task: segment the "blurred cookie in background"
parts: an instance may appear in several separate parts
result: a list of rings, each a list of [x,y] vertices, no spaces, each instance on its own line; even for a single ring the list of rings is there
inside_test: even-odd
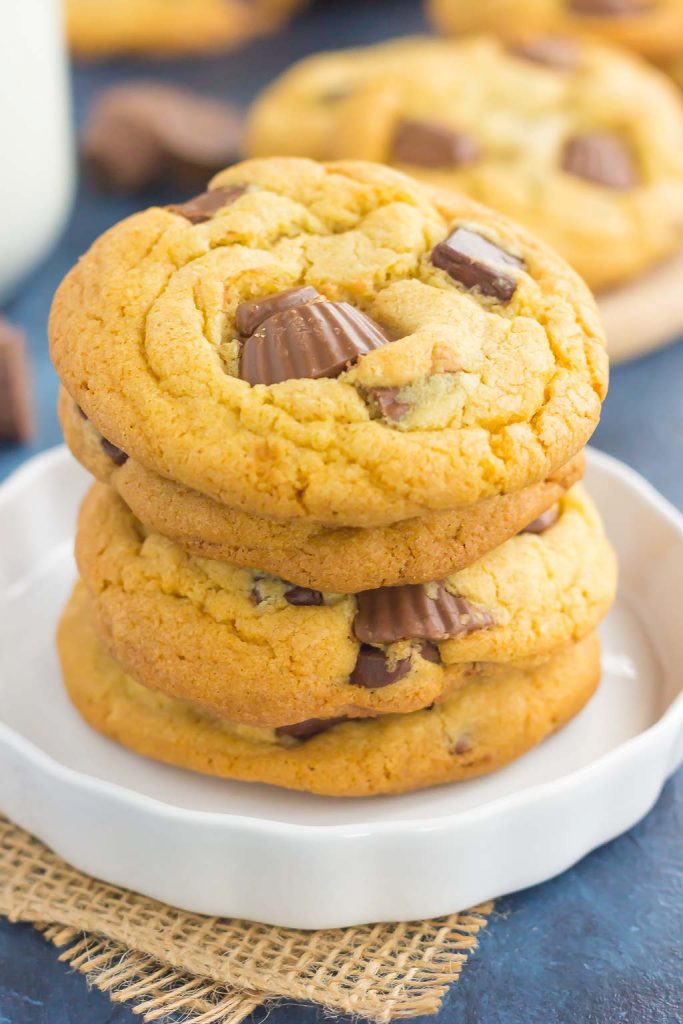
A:
[[[133,81],[103,91],[93,104],[81,136],[81,153],[88,175],[104,190],[133,194],[162,181],[178,182],[189,187],[200,186],[221,169],[240,158],[242,145],[243,118],[240,112],[230,104],[169,84]]]
[[[491,31],[513,38],[522,30],[532,33],[567,34],[593,38],[627,47],[658,63],[667,63],[683,56],[683,0],[476,0],[426,0],[427,12],[434,26],[445,34]]]
[[[436,185],[455,188],[517,219],[557,248],[598,292],[632,283],[683,248],[683,100],[666,76],[637,57],[618,48],[576,40],[529,36],[506,42],[492,35],[454,40],[417,38],[315,56],[298,63],[266,89],[252,109],[247,129],[247,150],[250,155],[297,154],[320,158],[356,158],[388,163]],[[683,310],[676,307],[673,335],[683,326]],[[611,338],[612,354],[619,357],[619,338]],[[660,335],[672,329],[668,321]]]
[[[302,5],[303,0],[180,0],[97,0],[66,0],[67,31],[73,51],[81,57],[102,58],[123,53],[155,54],[161,56],[218,51],[241,45],[255,36],[274,30]]]

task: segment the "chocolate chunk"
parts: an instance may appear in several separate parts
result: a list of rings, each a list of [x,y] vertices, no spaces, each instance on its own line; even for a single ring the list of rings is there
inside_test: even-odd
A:
[[[512,298],[517,287],[516,278],[505,272],[507,268],[523,268],[523,261],[505,251],[476,232],[461,227],[456,229],[448,238],[436,246],[431,255],[431,261],[434,266],[445,271],[455,280],[463,284],[470,289],[478,289],[484,294],[506,302]]]
[[[31,379],[24,334],[0,317],[0,441],[19,443],[25,443],[31,439],[35,430],[31,389]]]
[[[481,148],[476,140],[468,133],[431,122],[406,119],[399,122],[394,137],[390,159],[394,161],[428,167],[455,167],[469,164],[477,160],[481,154]]]
[[[420,647],[420,654],[423,659],[432,663],[438,664],[442,664],[442,661],[440,651],[437,645],[429,642],[423,642]]]
[[[263,587],[263,580],[256,580],[253,585],[250,592],[250,599],[252,603],[257,606],[267,599]]]
[[[240,376],[251,384],[274,384],[288,379],[336,377],[361,356],[387,343],[389,339],[375,322],[349,304],[324,301],[285,310],[266,319],[243,345],[240,366]]]
[[[443,583],[424,585],[407,585],[396,587],[386,587],[362,592],[357,595],[357,611],[353,626],[354,634],[362,643],[375,644],[388,644],[405,639],[417,639],[437,641],[469,633],[493,625],[493,618],[489,613],[474,606],[466,599],[448,592]],[[434,597],[429,596],[429,590],[434,590]]]
[[[363,387],[363,392],[381,415],[387,419],[398,422],[410,411],[410,405],[404,402],[399,401],[397,397],[401,389],[396,387]]]
[[[127,461],[128,456],[125,452],[103,437],[100,439],[100,444],[105,454],[113,461],[116,466],[122,466]]]
[[[304,587],[288,584],[288,588],[285,593],[285,599],[291,606],[319,606],[323,604],[323,594],[319,591]]]
[[[641,13],[654,5],[655,0],[568,0],[569,8],[576,13],[586,15],[600,17],[618,17]]]
[[[242,302],[238,306],[236,312],[236,326],[239,333],[245,338],[249,336],[267,319],[275,314],[285,310],[305,305],[320,297],[320,293],[312,286],[302,286],[254,300]]]
[[[473,744],[471,736],[467,733],[465,733],[458,739],[453,748],[453,752],[457,755],[463,755],[470,752],[473,748]]]
[[[107,90],[98,98],[91,111],[82,136],[81,145],[84,161],[99,184],[105,189],[122,192],[136,192],[163,179],[180,181],[191,185],[205,182],[212,175],[239,158],[242,145],[243,118],[231,105],[174,86],[141,82],[130,82]]]
[[[526,526],[521,532],[533,534],[542,534],[556,523],[560,516],[560,508],[559,503],[556,503]]]
[[[245,194],[246,188],[242,186],[228,186],[215,188],[200,194],[181,204],[175,204],[165,207],[168,211],[184,217],[193,224],[198,224],[211,219],[213,215],[223,208],[229,205]]]
[[[509,48],[511,53],[525,60],[560,70],[572,70],[577,67],[579,59],[579,49],[575,41],[564,37],[544,36],[520,40],[512,43]]]
[[[385,652],[379,649],[363,644],[360,648],[355,666],[349,678],[349,683],[369,689],[381,688],[397,681],[404,677],[409,673],[411,665],[410,657],[401,660],[396,663],[394,668],[390,670],[387,656]]]
[[[631,151],[626,142],[616,135],[600,132],[593,132],[571,137],[565,144],[562,160],[562,168],[568,173],[604,187],[617,190],[633,188],[638,184],[639,177]]]
[[[328,719],[312,719],[299,723],[287,726],[278,727],[275,731],[277,736],[282,737],[289,737],[302,740],[308,739],[313,737],[328,730],[334,726],[347,720],[343,717],[339,717]]]

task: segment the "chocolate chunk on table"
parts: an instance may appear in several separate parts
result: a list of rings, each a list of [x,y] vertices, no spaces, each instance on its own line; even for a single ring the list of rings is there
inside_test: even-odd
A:
[[[172,85],[147,83],[140,81],[114,87],[103,92],[93,104],[81,138],[81,149],[85,164],[101,187],[116,192],[136,192],[163,179],[203,185],[212,175],[240,158],[243,134],[243,119],[239,112],[229,104]]]
[[[35,431],[32,396],[32,383],[24,335],[0,316],[0,441],[24,443],[31,439]]]

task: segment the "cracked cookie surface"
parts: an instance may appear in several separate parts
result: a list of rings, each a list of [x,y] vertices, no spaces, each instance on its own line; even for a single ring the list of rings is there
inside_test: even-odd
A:
[[[240,727],[201,712],[190,704],[141,687],[103,650],[94,628],[85,588],[78,586],[59,625],[58,644],[66,688],[77,709],[92,727],[140,754],[174,765],[220,777],[262,782],[326,795],[355,796],[403,792],[443,783],[471,778],[497,769],[526,752],[573,717],[593,695],[600,677],[599,642],[596,633],[558,653],[549,661],[533,669],[507,668],[491,675],[482,674],[434,709],[364,721],[345,721],[304,742],[278,740],[273,731]]]
[[[633,55],[614,48],[573,40],[530,37],[507,43],[489,35],[456,40],[416,38],[306,58],[265,89],[251,111],[248,144],[251,154],[290,153],[322,159],[348,158],[384,161],[431,183],[456,188],[518,220],[561,252],[597,291],[634,277],[683,246],[683,106],[680,95],[665,75]],[[474,18],[485,5],[467,5]],[[512,21],[516,31],[526,22],[519,17]]]
[[[596,425],[608,381],[605,344],[594,301],[582,281],[558,256],[505,219],[459,195],[434,190],[388,168],[365,163],[322,164],[285,158],[245,162],[217,176],[206,199],[174,209],[149,209],[117,225],[96,242],[58,289],[50,319],[51,353],[61,380],[79,406],[107,440],[149,469],[237,508],[257,514],[353,526],[383,525],[433,510],[461,508],[487,496],[514,491],[544,479],[581,449]],[[362,328],[347,323],[343,331],[358,344],[379,325],[384,341],[334,377],[300,378],[253,386],[239,377],[242,343],[235,322],[240,305],[306,285],[323,297],[310,308],[361,316]],[[394,389],[407,410],[396,420],[381,412],[375,396]],[[318,324],[315,341],[328,345],[337,328]],[[292,336],[271,333],[263,342],[276,346]]]
[[[517,533],[552,506],[583,474],[585,459],[582,452],[547,480],[516,493],[487,499],[459,512],[438,512],[379,528],[332,528],[304,521],[279,521],[255,516],[223,505],[210,498],[164,478],[130,458],[121,463],[107,452],[100,433],[84,418],[66,392],[62,391],[59,404],[60,420],[68,446],[80,462],[101,482],[110,484],[147,529],[173,540],[192,555],[231,562],[240,567],[257,568],[306,587],[340,593],[434,580],[460,570]]]
[[[613,600],[616,582],[615,561],[595,509],[579,484],[560,500],[558,520],[542,533],[515,536],[467,568],[438,583],[367,591],[354,595],[319,593],[259,572],[185,554],[177,545],[157,534],[148,534],[112,489],[96,483],[85,500],[79,521],[75,552],[81,575],[90,594],[98,629],[111,654],[142,684],[200,705],[227,719],[251,725],[284,726],[316,718],[359,717],[419,709],[441,700],[482,669],[479,663],[493,663],[487,671],[513,663],[537,663],[595,629]]]

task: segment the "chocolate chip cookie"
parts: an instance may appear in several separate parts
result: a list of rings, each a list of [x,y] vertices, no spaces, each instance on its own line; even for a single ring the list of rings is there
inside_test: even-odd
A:
[[[241,567],[256,568],[313,589],[345,594],[377,587],[429,581],[457,572],[529,525],[555,505],[569,487],[581,478],[585,460],[582,452],[545,481],[512,494],[489,498],[461,511],[432,513],[385,527],[365,528],[332,528],[301,520],[291,521],[268,519],[230,508],[154,473],[112,447],[83,416],[65,390],[60,393],[59,414],[66,441],[77,458],[97,479],[112,486],[147,529],[173,540],[192,555],[227,561]]]
[[[252,110],[247,143],[250,154],[289,153],[325,159],[341,157],[375,160],[392,164],[433,184],[454,187],[520,221],[557,248],[597,291],[633,278],[683,247],[683,101],[667,77],[635,56],[616,48],[564,38],[531,36],[504,41],[489,35],[458,40],[402,40],[357,50],[328,53],[301,61],[266,89]],[[475,20],[486,10],[517,10],[508,23],[518,32],[527,4],[460,4]]]
[[[98,630],[110,653],[141,683],[175,697],[185,699],[233,721],[258,726],[286,726],[313,719],[371,716],[391,712],[410,712],[444,699],[487,663],[500,666],[536,664],[595,629],[613,599],[616,577],[614,558],[594,507],[578,484],[544,517],[467,568],[434,583],[379,588],[349,595],[317,591],[258,571],[191,556],[167,538],[146,531],[112,489],[96,483],[84,502],[78,526],[76,554],[81,576],[89,592]]]
[[[78,586],[59,626],[58,645],[66,687],[75,706],[93,728],[140,754],[175,765],[219,777],[263,782],[325,795],[354,796],[404,792],[446,782],[467,779],[493,771],[526,752],[573,717],[594,694],[600,675],[599,641],[595,633],[569,646],[536,668],[508,668],[476,675],[442,704],[410,714],[389,715],[365,721],[305,722],[295,729],[277,730],[240,726],[203,711],[189,703],[139,686],[104,650],[94,628],[85,588]]]
[[[66,0],[67,32],[72,47],[78,55],[93,58],[105,57],[122,53],[134,53],[166,55],[220,50],[243,44],[255,36],[276,29],[294,10],[303,5],[301,0],[205,0],[123,0]]]
[[[504,218],[459,195],[435,190],[389,168],[358,162],[322,165],[308,160],[279,158],[242,163],[215,177],[209,191],[184,204],[142,211],[108,231],[70,272],[55,296],[50,323],[51,352],[59,375],[74,401],[113,448],[158,474],[244,512],[339,526],[379,526],[437,510],[454,510],[543,481],[581,449],[596,425],[608,381],[605,343],[594,301],[582,281],[559,257]]]
[[[577,35],[617,44],[634,50],[657,62],[678,56],[683,52],[683,0],[479,0],[475,4],[468,0],[426,0],[427,10],[436,28],[447,34],[492,31],[516,38],[521,29],[532,34]]]

